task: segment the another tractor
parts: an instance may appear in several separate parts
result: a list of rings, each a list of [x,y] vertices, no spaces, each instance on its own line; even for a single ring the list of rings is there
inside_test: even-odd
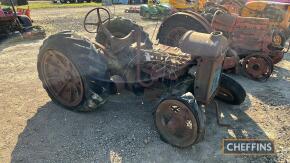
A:
[[[171,6],[166,4],[161,4],[158,2],[153,3],[152,1],[152,3],[144,4],[140,6],[140,15],[145,18],[150,19],[162,19],[167,17],[171,15],[175,12]]]
[[[286,12],[282,11],[283,15],[280,15],[280,22],[275,27],[273,20],[264,16],[262,17],[246,17],[231,13],[223,6],[213,4],[209,4],[202,14],[193,11],[179,12],[164,20],[159,29],[157,37],[160,43],[171,46],[177,46],[182,35],[188,30],[194,30],[199,32],[208,33],[217,30],[223,32],[226,37],[230,40],[230,46],[232,50],[228,52],[224,65],[224,69],[239,72],[240,63],[241,63],[243,72],[251,78],[255,80],[264,81],[268,79],[272,73],[273,69],[273,64],[275,64],[282,60],[285,52],[284,46],[287,36],[284,31],[290,27],[288,22],[289,18],[288,5],[276,3],[283,8],[287,8]],[[265,10],[260,11],[266,15],[267,11]],[[271,4],[277,4],[269,2]]]
[[[54,102],[68,109],[78,111],[91,111],[100,108],[107,100],[109,96],[118,93],[123,93],[129,90],[140,96],[146,90],[158,89],[161,95],[157,97],[161,98],[154,112],[154,121],[162,139],[168,143],[178,147],[187,147],[202,140],[205,132],[205,107],[212,102],[215,97],[231,104],[239,105],[244,101],[246,94],[242,86],[230,77],[221,73],[225,54],[228,48],[228,42],[221,32],[214,32],[210,34],[200,33],[193,31],[187,31],[182,37],[178,48],[171,47],[164,45],[153,45],[142,28],[130,20],[119,17],[113,19],[106,8],[95,8],[86,15],[84,23],[84,29],[91,33],[97,33],[96,41],[91,41],[70,31],[65,31],[52,35],[45,40],[39,51],[37,66],[40,80],[48,94]]]
[[[12,0],[10,0],[10,3],[11,7],[0,9],[0,41],[2,41],[12,37],[19,39],[34,39],[43,38],[46,36],[43,28],[39,26],[34,26],[32,25],[32,21],[29,16],[30,15],[19,15],[15,8],[14,4]]]
[[[273,38],[273,42],[275,46],[279,46],[284,45],[286,40],[287,40],[290,35],[289,25],[290,13],[290,7],[289,3],[285,3],[270,1],[251,1],[247,3],[243,4],[241,0],[224,0],[221,5],[227,9],[230,13],[235,13],[243,17],[249,17],[268,18],[270,22],[270,26],[275,32]]]

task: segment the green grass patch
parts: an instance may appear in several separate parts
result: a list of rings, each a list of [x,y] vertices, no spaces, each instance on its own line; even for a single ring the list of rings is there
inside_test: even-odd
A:
[[[83,2],[85,3],[78,3],[64,4],[60,4],[49,2],[32,2],[29,4],[29,8],[32,9],[36,9],[53,8],[69,8],[86,7],[94,7],[101,6],[101,3],[97,3],[93,2],[89,3]],[[19,8],[27,8],[27,6],[22,6]],[[0,5],[1,7],[5,7],[4,5]]]

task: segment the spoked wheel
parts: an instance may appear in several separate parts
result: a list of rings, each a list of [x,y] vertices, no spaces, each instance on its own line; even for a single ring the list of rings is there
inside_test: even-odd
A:
[[[257,54],[253,54],[255,55],[250,55],[244,58],[243,63],[242,61],[243,70],[249,78],[259,81],[266,81],[271,75],[273,71],[273,63],[270,57],[263,55]]]
[[[198,107],[194,98],[191,93],[187,93],[179,98],[169,98],[162,101],[159,104],[154,115],[155,120],[155,124],[160,135],[163,140],[168,143],[174,146],[180,147],[182,148],[187,147],[198,142],[203,138],[205,130],[204,125],[205,127],[205,119],[204,114]]]
[[[54,102],[62,106],[71,110],[82,111],[91,111],[96,109],[105,103],[107,97],[110,93],[112,84],[108,76],[106,60],[103,56],[101,51],[95,48],[93,44],[86,39],[79,36],[69,31],[65,31],[52,35],[46,39],[41,47],[39,52],[37,66],[39,77],[42,82],[44,88]]]
[[[82,100],[84,96],[84,88],[83,83],[81,79],[81,77],[78,71],[74,65],[66,56],[59,52],[55,50],[50,50],[48,51],[47,51],[43,59],[43,63],[41,64],[42,68],[43,78],[49,90],[55,99],[58,99],[59,102],[67,106],[72,107],[77,106]]]

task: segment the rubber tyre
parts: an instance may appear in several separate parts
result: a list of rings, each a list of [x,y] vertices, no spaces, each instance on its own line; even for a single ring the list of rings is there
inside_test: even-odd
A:
[[[205,135],[205,126],[206,118],[205,113],[198,105],[195,98],[191,92],[190,92],[178,97],[171,97],[163,99],[157,105],[153,114],[154,122],[158,132],[160,135],[161,140],[176,147],[181,148],[186,148],[198,143],[198,142],[202,141]],[[157,124],[156,119],[157,121],[156,114],[157,116],[156,112],[158,108],[159,105],[166,100],[177,100],[184,104],[188,108],[190,108],[190,110],[194,116],[196,120],[198,129],[197,130],[197,136],[193,142],[189,144],[183,145],[177,144],[173,142],[168,141],[161,133],[157,126]]]
[[[20,15],[22,16],[18,16],[19,20],[21,24],[24,28],[32,27],[32,21],[31,20],[28,16],[24,15]]]
[[[127,35],[133,30],[139,27],[137,24],[129,19],[124,18],[120,17],[116,17],[109,21],[111,22],[107,22],[104,24],[107,28],[113,35],[117,33],[119,34],[114,36],[118,37],[123,37]],[[141,42],[144,43],[146,48],[152,48],[152,43],[150,40],[148,32],[147,34],[142,28],[141,35]],[[99,31],[99,32],[96,36],[96,41],[101,44],[105,46],[106,46],[107,38],[105,34],[101,31]],[[132,44],[133,43],[137,41],[138,40],[133,40]]]
[[[170,46],[176,47],[179,46],[168,42],[167,38],[167,34],[170,34],[172,31],[173,30],[177,28],[184,28],[187,30],[185,31],[192,30],[203,33],[208,33],[208,31],[196,20],[188,16],[185,16],[181,15],[177,16],[173,15],[173,16],[168,18],[167,21],[162,24],[157,35],[157,39],[159,39],[159,43]]]
[[[70,110],[77,111],[92,111],[98,108],[104,103],[106,98],[109,93],[111,84],[109,78],[107,74],[107,63],[100,50],[96,49],[94,45],[88,40],[82,37],[77,35],[70,31],[64,31],[51,36],[46,39],[41,47],[39,52],[37,66],[39,77],[43,84],[44,89],[46,90],[52,101]],[[81,78],[83,85],[84,93],[81,101],[78,105],[74,107],[70,107],[66,106],[59,102],[53,95],[49,90],[48,86],[45,81],[42,68],[42,61],[48,50],[55,50],[61,53],[67,57],[72,63],[76,68]],[[104,100],[95,100],[97,95]]]
[[[244,102],[244,101],[246,97],[246,92],[242,86],[236,81],[227,75],[223,74],[222,73],[220,85],[217,93],[216,98],[226,103],[234,105],[239,105]]]

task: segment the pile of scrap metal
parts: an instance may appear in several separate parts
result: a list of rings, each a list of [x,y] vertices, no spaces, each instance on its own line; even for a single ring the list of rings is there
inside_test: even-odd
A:
[[[38,39],[45,38],[46,34],[43,28],[39,26],[34,26],[32,25],[32,21],[30,17],[30,11],[23,11],[28,15],[21,15],[21,12],[17,12],[15,8],[14,4],[12,0],[10,0],[11,7],[3,8],[2,10],[0,7],[0,41],[2,41],[12,38],[10,39],[16,41],[14,40],[33,39]]]
[[[231,41],[230,46],[231,50],[228,51],[226,59],[224,63],[224,69],[228,71],[240,72],[254,80],[265,81],[270,77],[273,71],[273,65],[281,61],[288,48],[285,43],[289,35],[289,24],[290,6],[284,3],[257,1],[253,1],[246,4],[243,8],[239,10],[240,14],[230,13],[226,7],[217,4],[207,3],[204,11],[201,13],[191,11],[179,12],[166,19],[162,24],[157,35],[160,43],[172,46],[177,46],[182,35],[188,30],[194,30],[199,32],[208,33],[215,31],[222,31],[224,35]],[[256,8],[260,9],[258,12]]]

